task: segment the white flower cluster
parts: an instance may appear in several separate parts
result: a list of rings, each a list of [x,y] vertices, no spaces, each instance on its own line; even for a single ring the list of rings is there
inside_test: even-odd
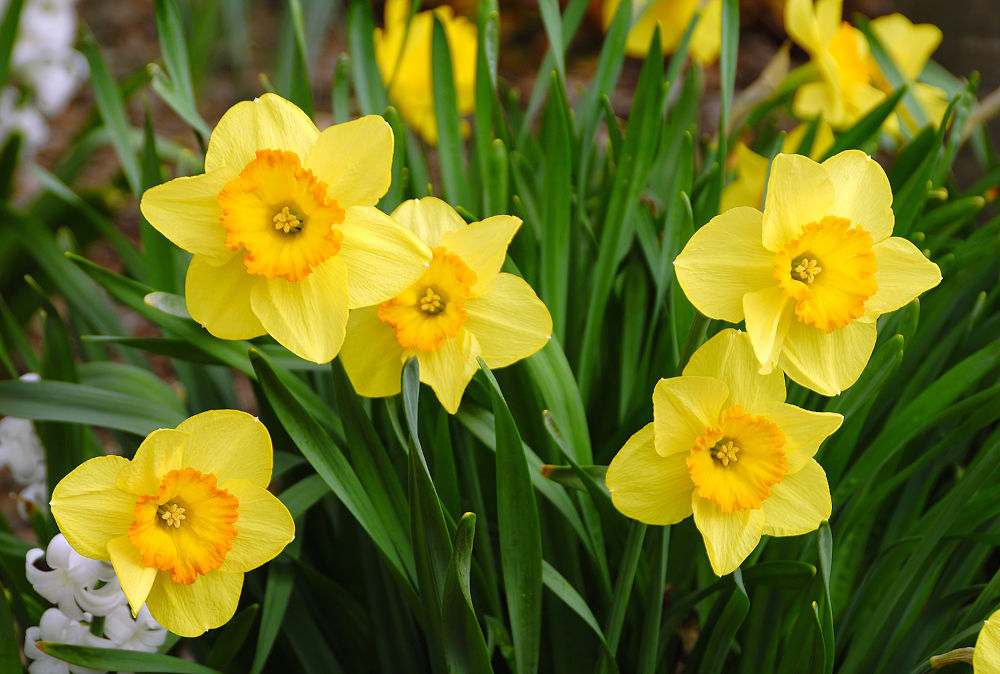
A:
[[[0,418],[0,468],[9,468],[13,479],[24,488],[17,497],[17,508],[22,519],[28,520],[27,503],[47,513],[47,482],[45,453],[31,420],[12,417]],[[22,381],[38,381],[40,377],[32,372],[21,376]],[[0,120],[3,120],[2,104],[0,106]]]
[[[31,156],[48,140],[48,126],[45,118],[51,118],[62,112],[88,73],[87,63],[82,54],[73,49],[77,30],[76,0],[25,0],[21,12],[16,37],[11,56],[9,82],[0,91],[0,146],[14,133],[20,133],[23,141],[22,156]],[[0,17],[5,16],[10,0],[0,0]]]
[[[26,575],[38,594],[56,605],[41,616],[40,625],[26,629],[24,649],[25,655],[32,661],[28,668],[30,674],[96,674],[95,670],[69,664],[46,655],[35,646],[36,641],[48,641],[87,646],[153,652],[165,642],[166,632],[150,615],[144,605],[134,619],[110,563],[84,558],[71,548],[63,534],[53,537],[45,553],[38,547],[27,552],[26,559]],[[92,633],[91,624],[95,617],[104,617],[104,637]]]

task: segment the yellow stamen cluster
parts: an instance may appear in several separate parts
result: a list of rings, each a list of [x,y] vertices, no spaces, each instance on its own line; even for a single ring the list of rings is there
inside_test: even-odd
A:
[[[420,309],[431,314],[437,314],[444,310],[445,306],[441,299],[441,296],[435,292],[432,288],[428,287],[424,296],[421,300]]]
[[[157,514],[165,521],[168,526],[172,526],[176,528],[180,528],[182,520],[186,520],[185,508],[180,506],[175,503],[161,505],[157,510]]]
[[[797,263],[793,270],[793,275],[806,284],[811,284],[817,275],[823,270],[819,265],[819,261],[815,259],[811,259],[803,256]]]
[[[725,442],[721,442],[716,445],[712,454],[714,459],[722,463],[724,467],[728,467],[731,462],[734,463],[738,461],[738,455],[739,447],[734,444],[732,440],[726,440]]]
[[[286,234],[293,232],[299,232],[302,228],[302,222],[295,214],[291,212],[288,206],[284,206],[281,211],[276,214],[272,219],[276,230],[281,230]]]

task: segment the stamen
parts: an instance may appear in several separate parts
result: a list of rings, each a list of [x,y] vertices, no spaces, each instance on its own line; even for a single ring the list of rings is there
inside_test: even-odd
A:
[[[793,274],[800,280],[807,284],[811,284],[815,278],[822,270],[817,259],[811,259],[804,257],[799,259],[796,265],[793,269]]]
[[[157,509],[157,513],[162,519],[166,521],[167,526],[172,526],[178,529],[181,525],[181,521],[186,519],[185,508],[174,503],[170,503],[162,505]]]
[[[737,454],[739,449],[731,439],[716,445],[711,453],[714,459],[722,463],[724,467],[728,467],[730,463],[736,463],[738,460]]]
[[[302,222],[295,214],[291,212],[288,206],[284,206],[281,211],[274,216],[273,220],[276,230],[281,230],[287,234],[291,232],[299,232],[302,227]]]
[[[443,311],[445,307],[440,295],[435,292],[432,288],[428,287],[425,294],[420,301],[420,308],[425,312],[433,314],[437,314]]]

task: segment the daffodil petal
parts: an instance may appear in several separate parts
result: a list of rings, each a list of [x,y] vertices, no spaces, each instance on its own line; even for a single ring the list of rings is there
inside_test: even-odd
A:
[[[351,308],[370,306],[390,299],[412,285],[424,272],[432,257],[430,250],[417,236],[380,211],[372,207],[352,207],[347,210],[344,222],[337,227],[344,234],[339,256],[347,267],[347,284]]]
[[[692,513],[691,496],[694,487],[686,469],[686,454],[675,454],[665,458],[656,452],[654,438],[654,424],[650,423],[631,436],[609,465],[605,479],[615,507],[627,516],[652,525],[667,525],[679,522]]]
[[[702,534],[708,557],[714,573],[719,576],[727,575],[737,569],[758,544],[764,528],[765,516],[761,510],[736,510],[730,513],[722,513],[715,502],[702,498],[695,491],[692,495],[692,506],[695,524]]]
[[[218,195],[228,182],[236,178],[238,172],[228,167],[220,167],[215,170],[194,177],[181,177],[148,189],[143,195],[140,204],[141,213],[151,225],[176,245],[214,265],[220,265],[232,259],[236,253],[225,248],[226,231],[222,226],[220,219],[222,212],[216,201]]]
[[[759,210],[762,206],[769,162],[768,159],[754,152],[741,142],[736,148],[736,178],[723,189],[720,205],[720,212],[725,212],[736,207],[749,207]]]
[[[835,108],[833,92],[828,84],[824,82],[807,82],[797,89],[794,97],[792,106],[794,115],[799,118],[806,119],[822,116],[831,124],[837,124],[831,118],[831,111]]]
[[[683,370],[683,376],[713,377],[726,383],[729,393],[725,406],[739,405],[750,411],[763,402],[785,400],[784,376],[778,369],[764,376],[759,373],[760,367],[748,335],[732,329],[726,329],[719,332],[696,350]]]
[[[254,157],[257,150],[269,149],[295,152],[302,159],[308,156],[319,135],[318,129],[304,112],[292,103],[274,94],[266,93],[253,101],[243,101],[230,108],[219,121],[212,133],[204,162],[206,173],[223,166],[229,167],[239,173]]]
[[[674,262],[677,279],[691,303],[702,313],[709,317],[735,323],[743,319],[742,295],[776,284],[772,274],[773,256],[761,243],[761,213],[753,208],[739,207],[718,215],[694,234]]]
[[[393,152],[393,131],[383,118],[377,115],[368,115],[361,118],[329,127],[321,132],[308,156],[304,156],[303,165],[314,172],[319,179],[327,184],[329,197],[336,200],[341,209],[352,206],[374,206],[378,199],[386,193],[390,184]]]
[[[465,328],[476,336],[480,349],[480,355],[490,368],[505,367],[538,351],[548,343],[552,333],[552,319],[546,307],[526,281],[512,274],[502,273],[496,277],[493,289],[487,294],[468,300],[465,305],[467,313]]]
[[[154,431],[145,438],[136,451],[134,458],[118,472],[115,483],[118,489],[136,495],[150,495],[158,493],[163,477],[168,471],[182,469],[182,448],[189,434],[173,429],[160,429]]]
[[[992,614],[984,623],[977,638],[973,655],[973,668],[974,674],[1000,674],[1000,610]]]
[[[787,0],[784,17],[786,30],[791,38],[806,50],[812,52],[824,49],[831,39],[841,23],[841,11],[842,0],[819,0],[814,4],[813,0]]]
[[[655,447],[658,454],[665,457],[690,451],[698,437],[704,434],[707,428],[715,425],[729,395],[728,387],[723,381],[709,376],[686,376],[661,379],[655,386],[652,398],[654,414]]]
[[[835,198],[829,214],[849,219],[855,226],[860,226],[870,233],[875,244],[890,236],[894,225],[894,216],[891,206],[893,197],[888,179],[881,165],[861,150],[846,150],[823,162],[822,166],[827,172],[834,186]]]
[[[941,43],[943,35],[941,29],[931,24],[914,24],[902,14],[895,13],[870,20],[870,27],[881,42],[888,50],[893,60],[906,79],[911,80],[917,79],[931,55]]]
[[[291,282],[279,277],[254,286],[251,292],[251,306],[268,333],[289,350],[304,359],[318,363],[328,362],[337,354],[343,341],[348,315],[347,267],[338,255],[315,267],[303,281]]]
[[[265,426],[254,416],[238,410],[212,410],[190,417],[178,426],[177,430],[189,434],[183,446],[183,464],[201,472],[215,474],[219,484],[232,480],[246,480],[262,489],[270,483],[273,461],[272,441]]]
[[[834,185],[824,167],[806,156],[782,153],[773,158],[768,182],[762,224],[763,229],[762,238],[764,247],[771,251],[777,251],[788,241],[798,236],[804,226],[820,220],[830,213],[835,197]]]
[[[187,585],[172,582],[169,572],[158,573],[146,601],[147,606],[153,618],[165,628],[181,637],[196,637],[208,630],[224,625],[235,613],[243,583],[243,574],[213,571],[198,577],[194,583]]]
[[[239,514],[236,524],[238,533],[220,568],[223,572],[246,572],[258,567],[277,556],[294,538],[295,526],[289,511],[279,499],[265,489],[244,480],[231,480],[219,485],[239,500]]]
[[[433,389],[443,407],[450,414],[456,414],[465,389],[478,367],[477,359],[479,347],[474,336],[468,330],[462,329],[456,337],[445,339],[436,351],[419,353],[420,379]]]
[[[855,382],[867,364],[873,350],[876,338],[876,328],[873,322],[855,321],[844,327],[835,329],[829,333],[809,325],[796,321],[790,327],[778,364],[791,379],[802,385],[827,396],[837,395]]]
[[[772,486],[770,496],[765,499],[761,508],[764,514],[764,523],[763,534],[772,536],[793,536],[803,534],[817,529],[822,521],[827,520],[830,516],[832,507],[829,486],[825,472],[815,460],[810,458],[799,471],[785,475],[781,482]]]
[[[753,409],[753,413],[761,416],[777,425],[785,436],[785,450],[788,474],[795,473],[802,469],[814,455],[824,440],[835,432],[843,423],[843,416],[838,413],[809,411],[783,402],[766,402]]]
[[[153,567],[148,567],[143,564],[140,552],[126,536],[120,536],[109,541],[107,548],[116,574],[134,615],[138,612],[148,596],[157,575],[157,569]]]
[[[778,359],[785,337],[794,318],[794,301],[778,287],[774,286],[744,295],[743,302],[747,331],[755,354],[764,372],[771,372]]]
[[[217,266],[199,255],[195,255],[189,264],[185,281],[185,297],[188,310],[193,319],[202,325],[212,334],[223,339],[249,339],[265,334],[266,330],[252,310],[250,299],[252,288],[265,282],[263,277],[248,274],[241,256],[231,258],[227,263]]]
[[[927,259],[919,249],[909,241],[900,237],[891,237],[873,246],[877,263],[876,280],[878,284],[878,291],[865,304],[866,317],[872,319],[884,313],[896,310],[927,290],[938,285],[942,279],[940,270],[936,264]]]
[[[404,350],[396,338],[395,329],[378,318],[378,308],[373,306],[350,311],[345,339],[340,352],[340,357],[349,378],[357,393],[367,397],[383,397],[399,394]]]
[[[128,460],[120,456],[108,455],[88,460],[73,470],[58,483],[53,491],[50,507],[57,524],[71,546],[80,554],[88,558],[109,561],[107,545],[111,539],[124,535],[133,520],[133,513],[136,497],[116,488],[115,483],[118,472],[128,464]]]
[[[443,235],[439,243],[451,252],[458,255],[463,261],[476,275],[477,279],[471,290],[473,296],[479,296],[490,292],[503,264],[508,246],[521,225],[521,219],[507,215],[498,215],[468,225],[458,230],[452,231]]]
[[[447,233],[460,230],[467,226],[465,222],[452,207],[445,202],[435,197],[425,197],[418,199],[412,199],[404,202],[397,207],[392,214],[392,218],[415,233],[425,244],[432,248],[438,246],[443,236]]]

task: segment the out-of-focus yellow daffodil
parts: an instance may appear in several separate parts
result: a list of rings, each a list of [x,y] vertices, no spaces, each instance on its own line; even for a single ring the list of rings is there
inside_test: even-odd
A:
[[[460,115],[472,114],[475,106],[475,79],[477,52],[477,31],[475,25],[463,17],[455,15],[451,7],[440,6],[432,10],[418,12],[410,19],[410,0],[386,0],[384,28],[376,28],[374,38],[376,61],[390,98],[408,125],[419,133],[427,143],[436,146],[438,135],[433,95],[432,48],[433,25],[435,16],[442,24],[448,41],[452,65],[458,111]],[[468,132],[467,126],[463,126],[463,134]]]
[[[252,102],[241,102],[226,112],[213,132],[207,150],[204,175],[178,178],[145,191],[140,206],[147,221],[174,243],[193,254],[184,285],[189,314],[217,337],[246,340],[266,333],[303,359],[323,363],[335,357],[343,340],[349,308],[376,304],[395,295],[418,278],[429,258],[420,242],[409,232],[389,221],[367,214],[389,187],[393,146],[392,128],[375,114],[319,131],[304,112],[278,95],[266,94]]]
[[[135,616],[144,602],[157,622],[178,635],[192,637],[226,623],[235,613],[245,573],[274,558],[294,538],[294,523],[286,507],[266,489],[271,477],[273,456],[270,435],[255,417],[235,410],[218,410],[195,415],[173,429],[157,429],[142,442],[132,461],[111,455],[93,458],[73,470],[54,488],[51,505],[53,516],[70,545],[84,557],[111,562]]]
[[[812,531],[831,515],[831,497],[825,472],[813,457],[822,442],[843,423],[841,414],[812,412],[785,403],[784,377],[780,371],[761,374],[747,334],[728,329],[717,334],[693,354],[681,377],[660,380],[653,392],[654,420],[629,439],[608,467],[606,482],[616,508],[627,516],[652,525],[675,524],[692,514],[703,539],[713,571],[719,576],[733,572],[755,548],[762,535],[793,536]]]
[[[504,215],[494,216],[468,225],[448,204],[431,196],[402,203],[391,216],[422,239],[431,260],[423,275],[405,291],[378,306],[352,311],[341,356],[345,368],[358,394],[374,397],[398,394],[402,367],[411,356],[419,359],[421,381],[432,387],[444,408],[454,415],[480,356],[490,368],[505,367],[540,350],[551,336],[552,322],[548,310],[528,284],[516,275],[500,272],[508,245],[522,222],[516,217]]]
[[[694,60],[703,63],[713,63],[718,57],[721,43],[721,26],[722,0],[708,0],[704,2],[697,0],[625,0],[631,3],[633,24],[627,37],[626,52],[629,56],[641,58],[646,56],[655,30],[659,25],[663,54],[673,53],[678,47],[697,11],[701,8],[701,14],[691,38],[689,53]],[[603,7],[603,17],[605,30],[611,23],[622,0],[605,0]]]
[[[863,152],[849,149],[819,164],[805,156],[778,154],[772,162],[764,211],[744,206],[721,213],[694,234],[675,261],[677,277],[689,300],[706,316],[735,323],[745,319],[748,334],[765,373],[777,364],[795,381],[825,395],[835,395],[853,384],[865,367],[875,344],[877,316],[899,308],[941,281],[940,270],[906,239],[891,236],[894,223],[891,188],[882,167]]]

